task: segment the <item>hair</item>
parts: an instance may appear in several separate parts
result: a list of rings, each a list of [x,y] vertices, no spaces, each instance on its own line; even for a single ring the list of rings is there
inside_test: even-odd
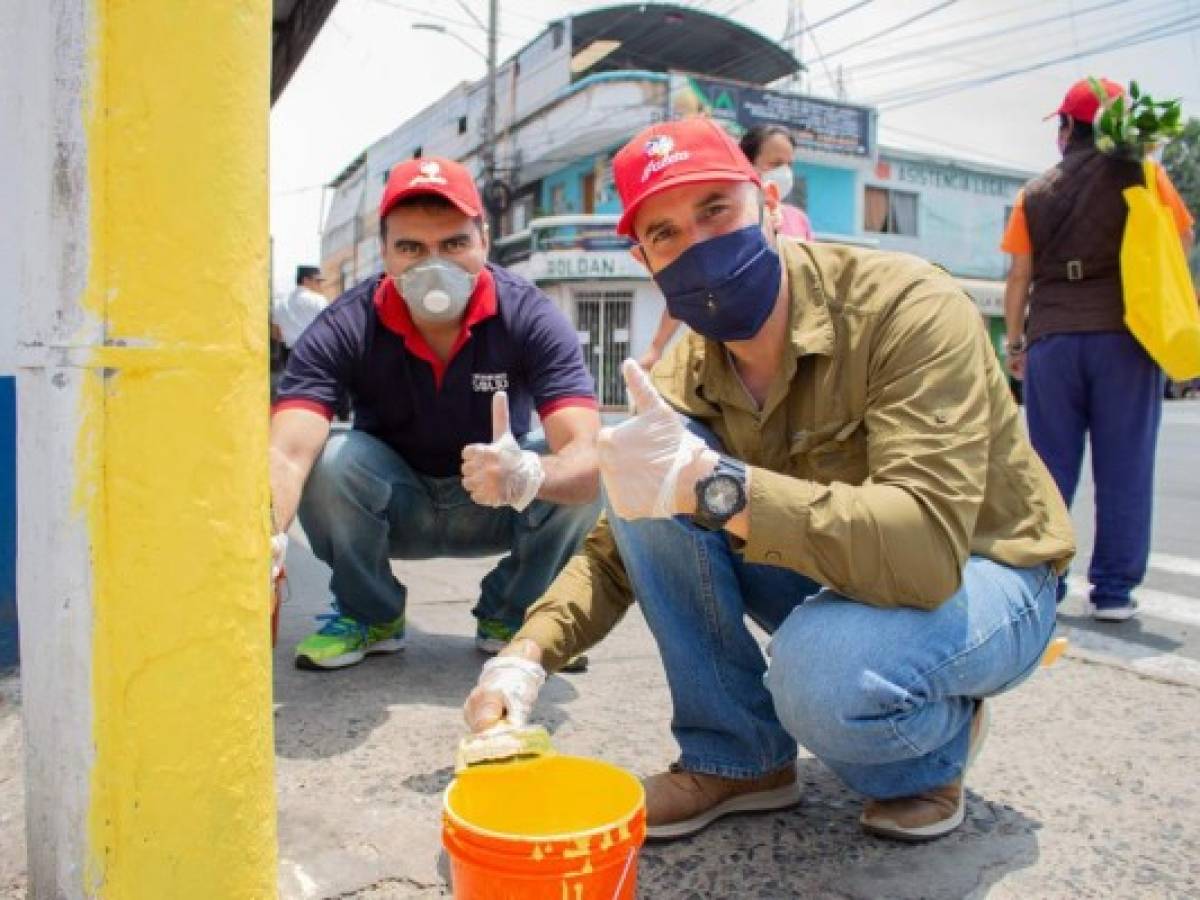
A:
[[[1072,143],[1081,142],[1094,142],[1095,134],[1093,123],[1075,119],[1064,113],[1059,113],[1060,129],[1069,129],[1068,141]]]
[[[454,203],[442,195],[429,193],[424,193],[407,196],[395,202],[387,211],[389,213],[397,209],[419,209],[427,211],[453,210],[457,212],[458,208]],[[479,216],[472,219],[481,235],[487,233],[483,217]],[[380,217],[380,239],[386,241],[386,214]]]
[[[298,285],[302,285],[305,280],[315,277],[320,278],[321,274],[321,269],[316,266],[302,265],[297,267],[295,282]]]
[[[755,125],[744,134],[739,143],[740,148],[749,161],[754,164],[765,142],[772,137],[779,135],[784,136],[794,149],[795,141],[790,131],[785,127],[778,125]]]

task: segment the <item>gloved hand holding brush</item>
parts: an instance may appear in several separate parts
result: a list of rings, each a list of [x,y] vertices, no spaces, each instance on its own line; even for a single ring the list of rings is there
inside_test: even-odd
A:
[[[546,674],[540,663],[540,649],[531,641],[522,641],[487,662],[484,666],[477,685],[468,696],[464,709],[464,716],[471,731],[480,732],[492,727],[503,720],[517,727],[526,726]]]

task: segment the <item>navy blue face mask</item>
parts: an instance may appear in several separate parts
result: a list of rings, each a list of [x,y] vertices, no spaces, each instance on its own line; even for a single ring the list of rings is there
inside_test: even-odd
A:
[[[685,323],[697,333],[714,340],[724,342],[750,339],[759,332],[774,307],[780,287],[782,269],[780,257],[768,243],[759,225],[749,225],[736,231],[701,242],[689,248],[677,259],[653,276],[664,295],[669,314]]]

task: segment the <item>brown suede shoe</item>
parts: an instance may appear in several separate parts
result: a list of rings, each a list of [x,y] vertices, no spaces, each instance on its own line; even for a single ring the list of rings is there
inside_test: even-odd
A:
[[[668,772],[643,778],[646,797],[647,823],[647,840],[672,840],[694,835],[722,816],[734,813],[761,812],[780,810],[797,804],[801,798],[793,764],[754,779],[738,779],[688,772],[675,763]]]
[[[886,800],[867,800],[860,818],[860,824],[866,832],[877,836],[908,842],[922,842],[942,837],[959,827],[965,819],[965,794],[963,781],[961,777],[956,781],[913,796]],[[990,717],[983,700],[979,700],[973,718],[964,775],[978,755],[986,738]]]

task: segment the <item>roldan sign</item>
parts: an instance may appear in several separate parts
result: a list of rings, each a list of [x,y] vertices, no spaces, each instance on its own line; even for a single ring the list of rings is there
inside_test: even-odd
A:
[[[530,262],[533,280],[627,279],[646,279],[648,275],[645,269],[625,251],[611,252],[577,252],[552,251],[532,254]]]

